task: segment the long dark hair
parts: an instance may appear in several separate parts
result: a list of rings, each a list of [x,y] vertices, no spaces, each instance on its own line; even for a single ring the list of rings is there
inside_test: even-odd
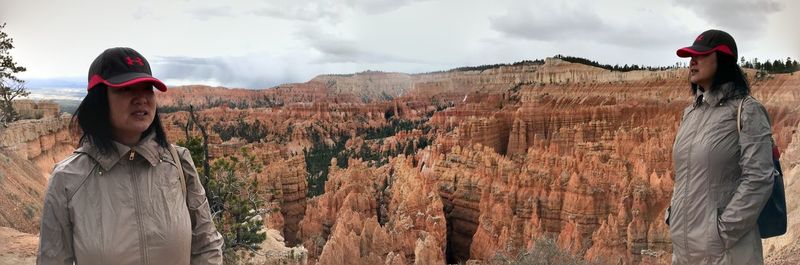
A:
[[[736,58],[728,54],[716,51],[717,61],[717,69],[710,89],[718,89],[720,85],[730,82],[734,82],[734,88],[726,93],[722,98],[720,102],[724,102],[731,99],[737,99],[742,98],[750,94],[750,86],[741,68],[737,65]],[[697,84],[692,83],[691,88],[694,95],[697,95],[699,88]]]
[[[82,101],[73,115],[69,127],[75,130],[76,121],[82,132],[79,144],[83,144],[87,142],[91,143],[96,146],[99,151],[104,154],[110,154],[117,151],[113,142],[109,112],[108,91],[108,87],[104,84],[99,84],[90,90]],[[167,137],[159,117],[158,109],[156,111],[154,120],[142,135],[144,137],[155,130],[155,141],[162,147],[166,148],[168,145]]]

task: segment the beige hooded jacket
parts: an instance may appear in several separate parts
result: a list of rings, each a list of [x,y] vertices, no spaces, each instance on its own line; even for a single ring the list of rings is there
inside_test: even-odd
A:
[[[154,134],[150,134],[132,148],[115,142],[118,153],[114,155],[101,155],[95,146],[85,143],[72,155],[56,165],[49,182],[41,220],[40,243],[37,264],[138,264],[221,264],[223,240],[212,222],[208,202],[187,148],[177,147],[182,167],[174,160],[168,149],[160,147],[154,140]],[[179,171],[181,167],[184,171],[188,198],[184,199]]]
[[[772,157],[772,145],[770,124],[766,109],[752,97],[744,102],[741,115],[741,132],[737,133],[737,112],[741,99],[721,101],[724,94],[734,89],[734,83],[726,83],[716,89],[702,93],[695,99],[701,103],[686,108],[673,148],[675,175],[674,189],[668,216],[673,250],[673,264],[763,264],[761,240],[756,221],[772,191],[774,167]]]

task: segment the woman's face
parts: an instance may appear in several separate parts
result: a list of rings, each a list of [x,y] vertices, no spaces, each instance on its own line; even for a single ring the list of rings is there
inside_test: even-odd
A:
[[[111,129],[113,136],[116,140],[125,144],[135,144],[141,136],[142,133],[150,126],[154,119],[156,110],[156,104],[152,85],[148,83],[140,83],[128,87],[114,88],[108,87],[109,114],[112,128]]]
[[[699,85],[704,88],[708,88],[713,82],[714,77],[717,70],[717,58],[716,51],[708,54],[702,55],[696,55],[691,57],[689,68],[689,78],[692,83]]]

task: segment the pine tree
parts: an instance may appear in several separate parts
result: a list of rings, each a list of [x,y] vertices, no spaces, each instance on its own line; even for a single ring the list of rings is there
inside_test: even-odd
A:
[[[240,250],[253,251],[260,249],[260,243],[266,239],[266,235],[261,232],[264,226],[261,214],[265,204],[259,194],[258,184],[256,176],[262,172],[263,166],[254,155],[251,154],[243,147],[240,151],[241,159],[235,156],[217,159],[210,168],[205,188],[206,194],[214,223],[218,231],[223,237],[225,249],[224,256],[226,263],[234,265],[238,258],[235,253]],[[177,141],[178,145],[185,147],[190,151],[194,164],[203,163],[204,145],[200,137],[191,137],[183,141]]]
[[[772,65],[774,74],[775,73],[782,73],[786,72],[786,69],[782,61],[775,59],[777,60],[774,60]]]
[[[15,62],[10,54],[10,50],[14,48],[13,43],[13,39],[3,30],[6,24],[0,24],[0,125],[17,120],[19,116],[13,107],[12,101],[18,97],[24,97],[30,94],[25,87],[25,82],[15,75],[26,71],[25,67],[20,66]]]

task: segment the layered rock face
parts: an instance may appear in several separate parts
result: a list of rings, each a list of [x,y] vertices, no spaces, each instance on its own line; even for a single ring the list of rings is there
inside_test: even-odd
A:
[[[54,102],[50,101],[19,100],[16,100],[12,102],[14,110],[20,115],[21,119],[30,119],[53,118],[59,116],[60,112],[60,108],[58,104]]]
[[[299,224],[305,214],[307,185],[304,159],[302,155],[295,155],[289,156],[283,155],[278,146],[255,145],[251,147],[266,166],[262,173],[255,176],[262,190],[266,191],[264,199],[267,204],[272,206],[267,219],[267,227],[280,231],[286,241],[292,245],[297,243],[296,235],[299,229]]]
[[[34,163],[40,170],[42,176],[49,175],[55,163],[67,157],[74,149],[77,141],[75,136],[71,135],[67,127],[70,120],[70,115],[64,114],[63,116],[37,119],[30,119],[17,121],[11,124],[0,132],[0,147]]]
[[[170,92],[157,94],[157,100],[160,106],[167,106],[176,110],[188,110],[189,104],[197,108],[210,108],[224,106],[235,108],[279,107],[296,103],[321,103],[325,102],[334,103],[362,103],[362,97],[366,90],[357,91],[357,94],[337,93],[331,89],[331,85],[313,80],[306,83],[280,85],[276,87],[261,90],[245,89],[230,89],[221,87],[195,86],[183,86],[170,88]]]
[[[74,140],[67,128],[69,121],[69,115],[57,117],[49,115],[58,112],[58,106],[46,102],[42,103],[26,101],[15,105],[32,107],[28,109],[23,108],[18,111],[25,116],[27,111],[38,110],[55,110],[46,112],[48,117],[37,119],[25,119],[9,124],[7,128],[0,128],[0,208],[4,209],[0,216],[0,227],[9,227],[27,233],[38,233],[43,199],[45,192],[47,177],[51,172],[55,163],[67,157],[75,149]]]
[[[389,100],[396,97],[399,97],[411,90],[414,82],[410,74],[396,73],[372,72],[368,71],[360,73],[348,75],[322,75],[314,78],[310,81],[326,84],[333,93],[346,95],[350,94],[358,96],[362,101],[367,102],[385,100]]]

